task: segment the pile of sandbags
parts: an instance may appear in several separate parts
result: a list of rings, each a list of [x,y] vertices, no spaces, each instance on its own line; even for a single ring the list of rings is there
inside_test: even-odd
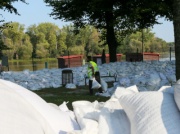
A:
[[[77,118],[78,124],[79,122],[81,128],[80,133],[86,133],[91,132],[94,134],[161,134],[176,134],[180,133],[180,84],[172,86],[174,87],[166,86],[161,88],[157,91],[149,91],[139,92],[137,86],[131,86],[127,88],[122,87],[118,87],[114,93],[109,100],[103,103],[101,102],[97,103],[97,101],[92,103],[85,101],[77,101],[73,103],[74,111]]]
[[[0,120],[1,118],[0,125],[0,133],[3,134],[65,134],[68,132],[80,129],[78,124],[76,121],[75,116],[70,112],[72,111],[66,111],[62,110],[62,105],[60,108],[56,108],[55,105],[49,104],[36,94],[29,90],[23,87],[11,82],[0,79]]]
[[[175,61],[145,61],[143,62],[117,62],[105,64],[103,64],[99,67],[100,75],[103,76],[108,76],[108,75],[112,76],[116,75],[117,77],[117,81],[116,85],[118,84],[119,86],[128,87],[134,85],[136,85],[140,91],[158,90],[161,87],[166,85],[171,85],[176,82],[175,71]],[[53,87],[54,88],[61,87],[62,85],[62,71],[65,70],[65,69],[43,69],[41,70],[33,71],[25,70],[21,72],[16,72],[12,71],[4,72],[1,73],[0,78],[3,79],[16,83],[30,90],[39,90],[45,88]],[[66,69],[71,70],[72,70],[73,76],[73,84],[76,86],[81,86],[85,85],[85,76],[87,76],[87,65],[85,65],[81,67],[67,68]],[[116,80],[112,77],[102,77],[103,80],[107,82]],[[87,83],[88,85],[88,81],[87,79]]]
[[[180,80],[173,86],[165,86],[161,87],[158,91],[147,91],[139,92],[138,86],[134,85],[129,87],[117,87],[115,91],[109,100],[105,102],[97,102],[99,101],[90,102],[85,100],[75,101],[72,103],[73,107],[73,111],[70,111],[66,105],[66,102],[58,106],[52,103],[48,103],[31,91],[23,87],[9,81],[4,80],[0,79],[0,120],[0,134],[8,134],[12,133],[19,134],[85,134],[180,134]]]

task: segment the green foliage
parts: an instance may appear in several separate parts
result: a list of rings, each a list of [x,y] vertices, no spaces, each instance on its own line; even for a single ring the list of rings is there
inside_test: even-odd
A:
[[[67,21],[73,21],[73,22],[77,29],[82,27],[86,25],[87,24],[93,25],[95,27],[99,29],[106,29],[107,31],[107,36],[105,36],[109,47],[109,53],[111,54],[110,59],[111,62],[116,61],[116,48],[118,44],[117,43],[114,30],[114,27],[121,24],[122,23],[122,19],[118,19],[119,16],[117,16],[116,11],[119,10],[118,5],[121,5],[119,1],[117,0],[113,1],[105,0],[94,0],[88,1],[90,0],[86,0],[80,1],[82,0],[63,1],[45,0],[44,0],[48,5],[53,7],[53,11],[50,15],[54,16],[57,19],[63,19]]]
[[[7,47],[11,49],[11,51],[8,51],[8,55],[9,59],[10,57],[11,59],[16,52],[18,58],[19,58],[23,57],[23,53],[26,53],[22,51],[25,47],[22,45],[28,42],[25,40],[29,38],[26,35],[25,37],[24,30],[24,25],[22,25],[16,22],[15,22],[8,25],[12,27],[8,27],[3,30],[2,35],[4,37],[3,41],[6,46]],[[7,55],[7,52],[5,52],[6,53]],[[26,54],[28,54],[27,52]],[[28,57],[27,55],[26,57]]]
[[[116,61],[116,49],[118,45],[123,45],[118,48],[128,48],[133,50],[140,47],[142,39],[137,39],[130,34],[135,31],[137,27],[140,29],[151,26],[156,23],[156,15],[165,16],[171,18],[171,12],[167,13],[166,10],[168,1],[164,1],[158,0],[159,4],[161,2],[159,7],[153,2],[149,4],[150,0],[144,1],[133,1],[135,0],[127,1],[121,1],[117,0],[113,1],[105,0],[92,0],[90,1],[86,0],[82,1],[80,0],[64,1],[44,0],[47,4],[53,8],[51,15],[58,19],[63,19],[67,21],[71,21],[75,24],[64,27],[61,29],[57,26],[51,23],[42,23],[38,25],[31,25],[24,34],[24,25],[17,23],[13,23],[10,25],[14,28],[10,29],[6,28],[3,32],[3,34],[6,38],[3,42],[13,50],[9,51],[5,51],[3,52],[12,58],[15,53],[19,59],[31,57],[35,58],[56,57],[64,54],[68,51],[70,51],[74,54],[77,49],[77,54],[82,52],[84,50],[84,55],[88,55],[101,54],[102,50],[101,46],[108,44],[108,48],[106,48],[106,52],[109,51],[110,55],[110,61]],[[150,41],[151,35],[148,36],[143,38],[146,43],[144,51],[154,51],[155,47],[158,43]],[[12,1],[8,1],[4,2],[0,8],[18,14],[17,9],[12,7],[11,3],[19,0]],[[26,35],[29,39],[23,37]],[[21,0],[20,1],[25,3],[25,1]],[[163,48],[165,46],[159,45]],[[170,11],[169,7],[167,11]],[[94,25],[92,26],[86,24],[88,24]],[[76,34],[73,32],[76,31]]]
[[[46,47],[50,44],[46,43],[39,43],[38,45],[37,43],[36,57],[39,58],[45,58],[49,57],[48,49],[45,49],[49,47]]]
[[[19,15],[18,11],[17,10],[12,4],[14,2],[18,2],[19,1],[25,3],[27,2],[24,0],[0,0],[0,9],[5,10],[6,10],[11,13],[14,13]]]
[[[62,55],[68,55],[68,51],[70,55],[81,54],[85,56],[90,55],[102,54],[102,49],[105,48],[105,52],[108,53],[108,47],[104,45],[106,41],[100,41],[100,33],[97,29],[92,26],[87,26],[80,29],[78,35],[73,32],[74,28],[72,25],[63,27],[62,29],[56,27],[56,25],[48,23],[39,24],[38,26],[34,25],[29,26],[25,32],[24,29],[24,25],[23,25],[16,22],[11,24],[14,28],[7,28],[3,30],[3,36],[6,38],[2,38],[2,42],[8,47],[12,49],[8,50],[3,50],[3,54],[8,56],[9,59],[17,58],[20,59],[28,59],[32,58],[32,52],[33,54],[33,58],[47,58],[51,57],[55,58]],[[142,32],[140,31],[129,35],[124,38],[117,36],[117,40],[121,40],[121,46],[118,47],[117,52],[123,54],[129,51],[133,52],[142,51]],[[151,31],[151,29],[144,29],[144,42],[145,46],[144,51],[155,52],[168,51],[167,43],[164,41],[153,36],[155,35]],[[16,57],[13,56],[16,52]]]
[[[14,2],[18,2],[19,1],[27,4],[25,0],[0,0],[0,10],[2,10],[7,11],[11,13],[15,13],[16,15],[20,15],[17,10],[12,4]],[[0,20],[0,33],[2,33],[2,32],[5,28],[10,27],[10,25],[9,27],[10,22],[5,22],[5,17],[4,19],[5,15],[4,17],[1,13],[0,16],[1,17],[2,17]]]
[[[60,30],[59,36],[57,38],[57,49],[58,51],[57,55],[63,55],[65,50],[67,49],[66,42],[65,44],[66,37],[66,33],[62,30]]]
[[[51,57],[55,57],[57,53],[57,48],[59,32],[60,29],[55,25],[51,23],[41,23],[37,26],[35,25],[29,26],[27,30],[27,33],[30,37],[33,49],[34,57],[35,58]]]
[[[102,48],[100,48],[101,44],[99,41],[100,41],[99,35],[100,37],[100,35],[96,28],[92,27],[94,26],[89,26],[88,24],[88,26],[81,28],[79,32],[78,37],[76,44],[81,45],[84,47],[85,53],[86,56],[96,54],[98,54],[102,52]]]
[[[87,25],[88,24],[92,25],[100,30],[102,38],[105,44],[108,44],[110,57],[110,61],[112,62],[116,61],[116,49],[118,45],[122,45],[124,38],[138,29],[142,30],[142,29],[151,27],[155,24],[157,24],[157,17],[166,17],[172,20],[171,3],[167,0],[164,1],[160,0],[155,1],[145,0],[132,0],[128,1],[120,0],[111,0],[113,1],[107,0],[82,0],[84,1],[78,0],[64,1],[44,0],[47,4],[53,8],[50,15],[57,19],[61,19],[67,21],[71,21],[76,25],[77,29]]]
[[[144,48],[143,52],[154,52],[158,53],[167,52],[169,51],[169,47],[168,43],[167,43],[163,40],[156,37],[155,37],[154,33],[151,32],[151,29],[144,29],[143,32]],[[125,38],[124,39],[121,46],[118,47],[117,51],[124,54],[129,52],[135,52],[133,53],[137,52],[141,53],[142,51],[142,32],[138,32],[138,31],[130,35]]]

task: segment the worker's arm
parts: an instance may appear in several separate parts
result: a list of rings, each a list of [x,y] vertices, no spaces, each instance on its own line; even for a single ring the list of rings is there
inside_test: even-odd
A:
[[[93,78],[95,74],[94,70],[94,67],[92,66],[91,65],[92,73]]]
[[[93,64],[93,63],[90,62],[90,67],[92,72],[92,76],[93,78],[95,74],[95,70]]]

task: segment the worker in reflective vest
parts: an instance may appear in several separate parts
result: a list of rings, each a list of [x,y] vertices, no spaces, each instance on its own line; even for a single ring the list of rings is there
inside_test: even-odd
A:
[[[93,91],[92,86],[93,79],[95,76],[96,81],[100,84],[101,84],[100,79],[100,75],[99,70],[97,64],[93,61],[91,60],[91,56],[89,56],[87,57],[88,67],[88,71],[89,85],[89,91],[91,95],[93,95]],[[101,87],[97,90],[101,93],[103,92],[103,91]]]

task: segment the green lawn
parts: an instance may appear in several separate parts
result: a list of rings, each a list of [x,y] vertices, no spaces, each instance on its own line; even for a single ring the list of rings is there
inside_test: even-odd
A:
[[[64,101],[69,102],[67,105],[70,110],[74,110],[72,108],[72,103],[73,101],[82,100],[87,100],[91,102],[94,102],[96,100],[99,102],[104,102],[108,100],[109,98],[110,97],[105,97],[93,95],[90,95],[89,92],[88,87],[84,86],[80,86],[82,87],[78,87],[75,89],[68,89],[64,87],[56,88],[49,88],[43,89],[36,91],[32,91],[34,92],[44,99],[46,102],[51,103],[57,104],[58,106],[64,102]],[[98,90],[94,90],[94,93],[98,92]]]

